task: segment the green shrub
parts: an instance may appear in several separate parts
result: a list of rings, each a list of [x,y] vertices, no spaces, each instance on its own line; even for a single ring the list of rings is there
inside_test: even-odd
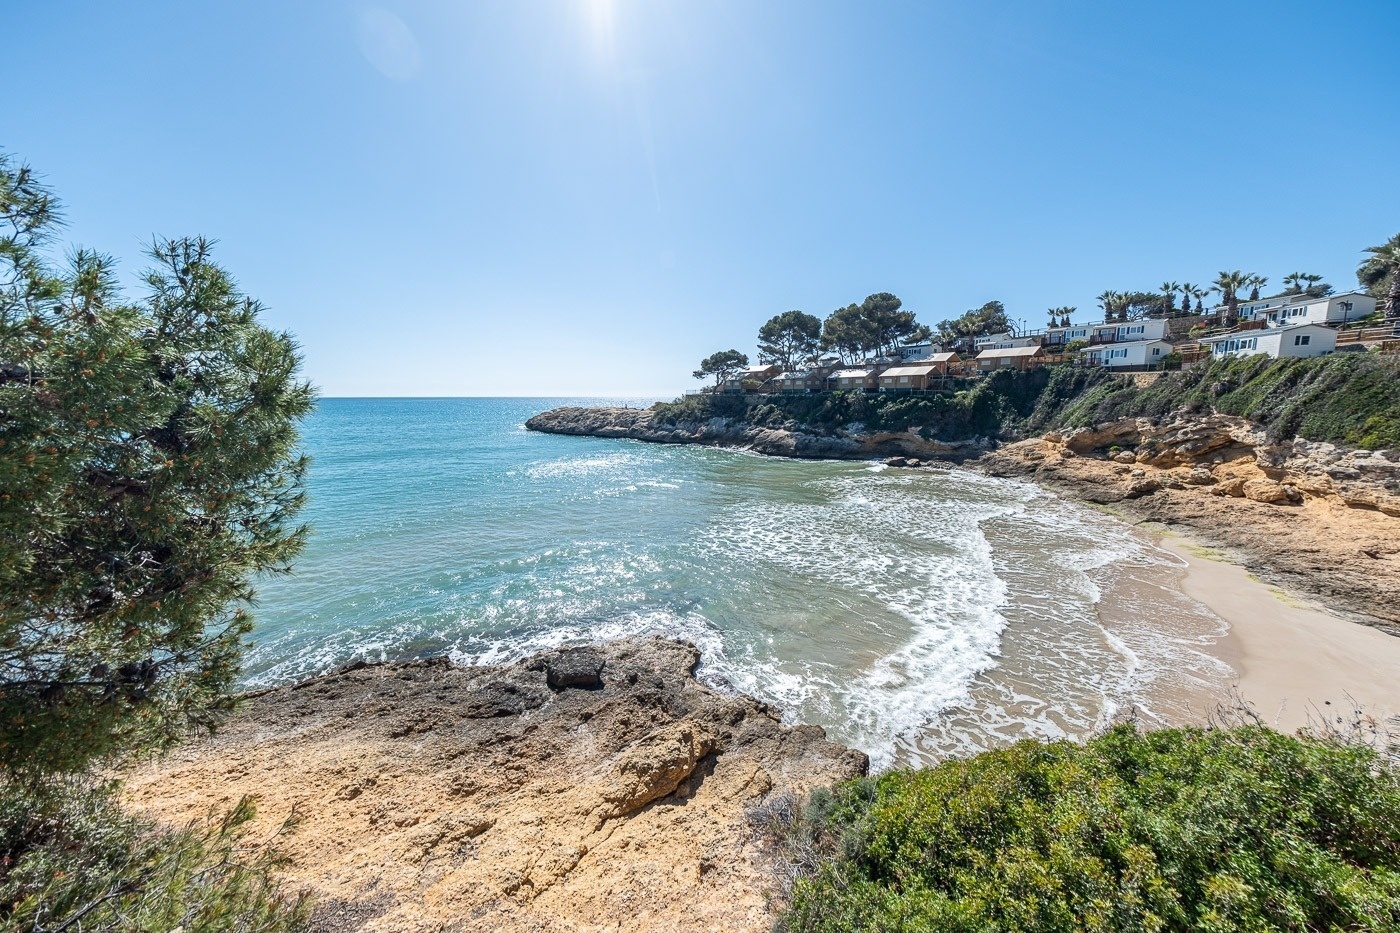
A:
[[[93,930],[155,933],[180,929],[210,933],[225,931],[277,933],[307,929],[310,905],[304,897],[287,895],[272,878],[281,861],[273,850],[244,838],[243,827],[254,815],[253,801],[245,797],[230,813],[184,829],[164,829],[122,810],[115,797],[115,787],[75,778],[57,778],[41,786],[23,786],[11,781],[0,782],[0,930]]]
[[[791,931],[1400,930],[1400,781],[1395,770],[1370,749],[1321,740],[1292,738],[1256,725],[1230,730],[1179,729],[1143,733],[1123,725],[1086,744],[1028,742],[918,771],[898,771],[844,785],[811,803],[789,837],[822,853],[797,882],[779,928]]]

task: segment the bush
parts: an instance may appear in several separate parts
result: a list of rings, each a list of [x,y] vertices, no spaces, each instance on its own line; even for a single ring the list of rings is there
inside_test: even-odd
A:
[[[254,931],[274,933],[307,929],[310,904],[302,895],[287,895],[271,877],[281,861],[265,844],[248,844],[242,828],[254,816],[253,800],[245,798],[227,815],[179,830],[162,829],[119,808],[113,786],[66,778],[36,788],[7,781],[0,785],[0,929],[18,930],[202,931]]]
[[[843,785],[834,794],[815,797],[790,837],[823,853],[796,883],[780,928],[792,931],[859,931],[1396,929],[1400,922],[1400,781],[1395,770],[1369,748],[1286,736],[1256,725],[1227,730],[1180,729],[1141,733],[1129,724],[1085,744],[1031,742],[918,771],[900,771]]]

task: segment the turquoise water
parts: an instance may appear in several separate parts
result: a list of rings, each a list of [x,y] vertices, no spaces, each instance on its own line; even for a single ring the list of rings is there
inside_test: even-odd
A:
[[[703,651],[702,678],[720,689],[739,689],[776,703],[792,721],[816,722],[886,765],[1025,737],[1081,734],[1131,706],[1146,714],[1229,673],[1202,650],[1220,631],[1219,622],[1166,585],[1173,561],[1119,523],[1030,487],[961,470],[916,473],[872,463],[793,461],[722,450],[536,434],[522,428],[532,413],[583,399],[327,399],[305,425],[305,446],[314,459],[306,518],[316,531],[293,576],[263,582],[247,678],[251,685],[286,682],[347,663],[448,653],[461,663],[499,663],[557,644],[636,634],[661,634],[693,640]]]

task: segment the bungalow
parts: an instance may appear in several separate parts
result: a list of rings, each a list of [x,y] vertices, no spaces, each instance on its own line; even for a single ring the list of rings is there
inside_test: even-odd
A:
[[[839,363],[820,363],[806,369],[781,373],[774,381],[775,388],[781,393],[806,393],[825,390],[827,383],[827,377],[839,367]]]
[[[1334,351],[1336,344],[1336,330],[1323,325],[1310,323],[1224,334],[1204,339],[1200,342],[1209,347],[1214,358],[1265,354],[1273,358],[1304,358],[1321,356]]]
[[[1087,324],[1076,324],[1072,325],[1054,326],[1046,328],[1044,343],[1046,346],[1059,347],[1078,341],[1088,342],[1093,325]]]
[[[975,351],[979,351],[991,349],[1002,349],[1019,348],[1039,346],[1041,342],[1040,335],[1027,335],[1017,336],[1009,332],[1002,332],[991,334],[986,334],[975,337],[973,341],[973,347]]]
[[[896,366],[887,369],[879,375],[879,392],[894,392],[916,390],[927,390],[949,372],[950,366],[960,361],[956,353],[939,353],[924,361]]]
[[[1173,352],[1173,346],[1170,342],[1160,339],[1148,339],[1095,345],[1084,350],[1081,359],[1090,364],[1111,368],[1130,367],[1144,367],[1159,363]]]
[[[1166,319],[1142,319],[1130,322],[1106,323],[1092,327],[1090,338],[1091,344],[1104,343],[1118,343],[1165,339],[1168,333],[1169,323]]]
[[[1301,324],[1322,324],[1339,325],[1375,314],[1377,303],[1375,298],[1360,292],[1349,292],[1342,294],[1316,298],[1305,295],[1291,296],[1287,302],[1255,314],[1255,318],[1266,318],[1270,327],[1278,327]]]
[[[721,391],[726,392],[753,392],[758,390],[775,377],[781,373],[781,367],[774,364],[746,368],[741,372],[725,380],[722,384]]]
[[[942,351],[942,345],[927,342],[911,344],[900,347],[895,352],[903,362],[922,362],[927,360],[933,355]]]
[[[1170,324],[1166,319],[1154,318],[1125,322],[1107,322],[1049,327],[1046,331],[1045,344],[1051,346],[1062,346],[1078,341],[1083,341],[1094,344],[1166,339]]]
[[[876,366],[860,366],[834,371],[827,379],[828,387],[835,390],[855,390],[876,391],[879,387],[879,376],[884,367]]]
[[[1045,353],[1044,349],[1038,345],[984,350],[975,357],[975,362],[979,371],[986,372],[997,369],[1015,368],[1020,371],[1034,368],[1042,364]]]

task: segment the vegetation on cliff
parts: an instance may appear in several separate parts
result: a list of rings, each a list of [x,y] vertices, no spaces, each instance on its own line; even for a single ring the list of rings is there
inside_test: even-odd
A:
[[[312,390],[298,376],[300,357],[291,338],[260,326],[258,304],[241,293],[202,239],[160,240],[151,245],[145,295],[135,300],[120,292],[111,259],[79,248],[62,267],[50,262],[47,247],[58,222],[56,201],[31,170],[0,154],[0,642],[0,927],[18,923],[26,929],[173,929],[161,918],[186,916],[181,907],[151,908],[164,899],[215,897],[221,906],[199,929],[275,929],[266,918],[284,913],[268,884],[236,882],[227,861],[231,843],[188,833],[161,834],[120,814],[108,786],[83,776],[126,757],[160,749],[197,728],[211,728],[227,713],[251,622],[252,580],[259,573],[284,571],[307,535],[296,523],[306,462],[297,450],[299,421],[312,407]],[[264,878],[268,865],[254,860],[246,871]],[[284,920],[295,924],[299,912],[289,905]]]
[[[1310,440],[1347,444],[1369,448],[1400,447],[1400,357],[1369,353],[1340,353],[1312,359],[1274,360],[1262,355],[1218,360],[1204,366],[1167,375],[1143,387],[1127,381],[1105,380],[1093,385],[1061,407],[1052,420],[1055,426],[1079,427],[1126,417],[1159,417],[1179,408],[1209,409],[1250,419],[1264,427],[1276,440],[1300,436]]]
[[[1146,385],[1093,368],[1063,365],[1022,372],[996,371],[964,391],[924,395],[869,393],[860,391],[764,396],[756,401],[733,395],[690,396],[655,408],[664,423],[702,422],[714,417],[732,418],[767,428],[793,427],[820,434],[861,424],[867,431],[918,431],[927,437],[953,441],[982,437],[1019,437],[1059,428],[1083,427],[1125,417],[1159,417],[1182,407],[1216,411],[1252,419],[1278,438],[1294,437],[1373,448],[1400,447],[1400,358],[1372,353],[1341,353],[1313,359],[1273,360],[1262,355],[1218,360],[1187,370],[1169,373]]]
[[[787,834],[793,852],[806,856],[780,928],[792,931],[850,931],[1395,929],[1400,922],[1400,774],[1371,748],[1323,739],[1289,737],[1257,725],[1225,730],[1166,730],[1143,733],[1126,724],[1085,744],[1028,742],[918,771],[897,771],[840,785],[832,794],[816,794]]]

